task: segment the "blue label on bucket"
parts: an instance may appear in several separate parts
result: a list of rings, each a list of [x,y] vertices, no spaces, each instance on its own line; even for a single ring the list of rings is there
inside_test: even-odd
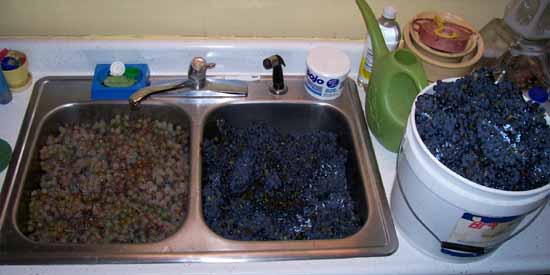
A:
[[[502,243],[514,230],[521,221],[524,216],[490,217],[480,216],[469,213],[463,213],[462,217],[458,220],[453,231],[447,241],[443,242],[441,252],[450,255],[460,257],[472,257],[479,256],[486,253],[482,251],[490,251]]]
[[[462,217],[464,219],[471,221],[472,223],[490,225],[488,224],[502,223],[512,221],[520,217],[520,216],[499,217],[491,217],[477,216],[470,213],[464,213]]]

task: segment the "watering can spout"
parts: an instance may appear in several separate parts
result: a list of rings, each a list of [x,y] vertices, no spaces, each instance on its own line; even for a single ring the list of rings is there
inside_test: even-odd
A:
[[[420,62],[412,52],[406,49],[397,49],[390,53],[386,45],[377,20],[368,4],[363,0],[356,0],[368,30],[373,50],[373,68],[370,80],[367,87],[366,96],[365,114],[369,128],[382,145],[390,151],[397,152],[403,135],[406,123],[416,96],[427,84],[425,73]]]
[[[367,4],[365,0],[355,0],[359,8],[367,28],[371,41],[373,47],[374,63],[380,60],[381,58],[389,53],[389,51],[387,47],[381,31],[378,25],[378,21],[369,5]]]

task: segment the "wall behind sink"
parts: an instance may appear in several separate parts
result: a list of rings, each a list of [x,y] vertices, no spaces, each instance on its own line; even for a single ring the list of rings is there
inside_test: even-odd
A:
[[[136,37],[164,36],[235,37],[259,37],[363,39],[365,30],[363,22],[354,0],[233,0],[229,1],[215,0],[92,0],[1,0],[0,5],[0,36],[66,36],[111,35]],[[493,18],[503,16],[504,9],[508,1],[502,0],[368,0],[378,17],[384,5],[391,4],[399,9],[398,21],[403,24],[419,11],[428,10],[445,10],[461,15],[480,28]]]

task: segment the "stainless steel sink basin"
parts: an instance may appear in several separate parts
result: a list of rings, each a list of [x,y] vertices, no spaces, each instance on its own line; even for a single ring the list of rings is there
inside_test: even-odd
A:
[[[93,125],[93,123],[101,121],[109,121],[117,116],[123,116],[128,115],[130,121],[136,121],[141,118],[149,118],[153,120],[165,121],[181,127],[187,131],[190,127],[190,120],[188,115],[181,109],[175,106],[164,104],[146,104],[137,111],[131,110],[127,104],[119,104],[107,102],[83,102],[79,103],[70,103],[62,105],[54,109],[43,117],[38,127],[32,129],[37,133],[33,135],[34,139],[30,143],[29,153],[23,157],[24,161],[27,165],[23,169],[25,170],[20,181],[24,183],[23,189],[18,199],[16,212],[17,230],[21,233],[25,234],[26,223],[29,218],[29,207],[30,193],[34,190],[40,189],[40,179],[43,173],[40,163],[40,150],[47,142],[47,138],[58,134],[60,126],[68,125],[85,124]],[[178,227],[182,225],[186,217],[181,217]],[[182,202],[184,208],[188,208],[188,200]],[[190,148],[183,149],[188,152]],[[188,156],[182,152],[183,156]],[[190,187],[186,185],[187,189]]]
[[[397,238],[380,178],[356,88],[352,80],[346,80],[344,93],[339,99],[328,101],[320,101],[308,95],[303,86],[303,77],[287,77],[289,92],[281,97],[269,93],[270,78],[249,82],[249,95],[245,98],[179,98],[173,95],[156,95],[142,103],[138,110],[130,110],[127,101],[90,101],[91,78],[87,77],[49,77],[42,79],[35,85],[1,195],[0,238],[0,263],[10,264],[69,263],[187,262],[282,260],[301,259],[382,256],[392,254],[397,249]],[[171,236],[159,242],[138,244],[69,244],[36,242],[26,237],[21,229],[27,214],[29,191],[36,189],[41,172],[38,163],[38,150],[48,134],[52,134],[60,124],[110,118],[117,114],[126,114],[166,120],[190,130],[190,178],[188,212],[179,230]],[[348,179],[363,225],[355,234],[341,239],[282,241],[242,241],[228,240],[213,232],[204,221],[201,194],[201,141],[215,133],[213,126],[220,117],[237,127],[245,127],[255,120],[262,120],[281,131],[288,132],[305,129],[325,130],[338,133],[341,138],[341,143],[350,153]]]
[[[339,110],[328,105],[301,103],[290,103],[280,102],[276,103],[264,103],[230,104],[216,109],[207,116],[204,131],[204,138],[211,140],[215,139],[219,140],[223,138],[217,125],[222,121],[225,128],[229,126],[233,129],[248,129],[257,126],[258,121],[265,122],[283,135],[305,133],[312,133],[317,130],[335,134],[338,145],[347,151],[346,174],[339,177],[347,183],[346,189],[351,192],[351,199],[355,204],[358,211],[355,216],[359,219],[359,224],[364,225],[368,217],[368,206],[365,194],[365,188],[361,180],[359,170],[359,164],[354,151],[354,142],[351,130],[343,114]],[[298,214],[302,217],[303,201],[299,198],[293,198],[290,205],[299,204],[301,209]],[[294,165],[299,165],[300,172],[305,170],[304,162],[298,162],[294,159],[288,159]],[[270,213],[278,210],[276,206],[268,209],[262,208],[258,211]],[[224,225],[226,215],[222,215],[215,223]],[[253,192],[265,195],[262,187],[258,190],[252,186]],[[204,185],[208,183],[208,177],[203,175],[203,193],[205,189]],[[296,143],[311,143],[310,139],[297,140]],[[276,150],[280,153],[292,145],[290,144]],[[204,159],[203,161],[202,175],[207,174]],[[285,213],[281,215],[288,219],[288,204]],[[233,197],[228,202],[226,207],[235,202]],[[347,236],[357,233],[358,229],[350,232]],[[222,158],[217,156],[215,163],[219,163]],[[208,210],[203,201],[203,208],[205,212]],[[213,228],[213,231],[224,236],[223,232],[217,232]],[[308,165],[314,161],[308,160]],[[286,191],[292,193],[295,189]],[[249,203],[254,200],[246,199]],[[307,182],[304,178],[300,182]],[[319,183],[319,178],[314,182]],[[203,152],[203,158],[207,157]],[[267,143],[262,146],[267,147]],[[282,166],[287,166],[286,162]],[[266,167],[262,169],[272,169]],[[253,240],[259,240],[250,237]],[[263,181],[260,185],[264,185]],[[302,194],[304,190],[300,190]],[[203,194],[203,198],[207,195]]]

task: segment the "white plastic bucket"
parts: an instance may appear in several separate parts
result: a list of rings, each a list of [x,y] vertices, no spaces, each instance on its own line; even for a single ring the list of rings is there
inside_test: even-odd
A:
[[[478,260],[489,254],[532,222],[545,206],[550,190],[550,184],[529,191],[506,191],[489,188],[471,181],[457,174],[445,166],[434,157],[422,141],[415,125],[415,105],[414,103],[409,117],[398,157],[396,180],[391,193],[391,209],[399,229],[412,244],[427,254],[437,258],[458,262],[466,262]],[[433,92],[434,83],[423,90],[420,94]],[[455,77],[444,81],[455,81]]]

